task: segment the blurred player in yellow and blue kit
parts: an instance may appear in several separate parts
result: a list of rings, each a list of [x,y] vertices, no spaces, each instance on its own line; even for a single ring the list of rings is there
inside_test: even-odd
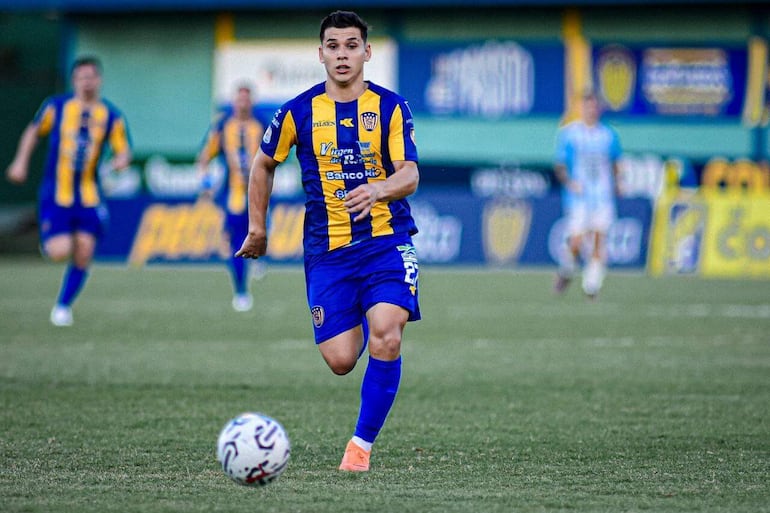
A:
[[[219,156],[225,170],[224,184],[216,193],[216,201],[226,213],[226,226],[232,250],[228,263],[232,279],[234,291],[232,305],[235,310],[241,312],[249,311],[253,305],[253,299],[248,289],[249,267],[244,259],[232,256],[239,248],[248,231],[247,190],[250,166],[259,146],[264,130],[263,126],[253,114],[254,106],[251,87],[241,84],[237,89],[232,107],[227,109],[209,129],[204,145],[197,158],[198,167],[202,176],[202,189],[206,195],[213,185],[211,176],[207,171],[207,166],[212,159]],[[264,270],[255,267],[254,273],[262,273]]]
[[[107,211],[101,200],[98,167],[108,145],[112,149],[111,169],[124,169],[130,164],[131,154],[129,134],[124,116],[114,105],[100,96],[102,83],[102,66],[97,58],[89,56],[76,59],[71,69],[72,92],[47,98],[21,136],[15,158],[7,170],[7,178],[14,183],[23,183],[27,179],[30,158],[39,138],[45,136],[49,138],[48,153],[38,197],[39,205],[38,217],[42,252],[53,261],[70,261],[64,276],[59,295],[50,317],[51,322],[59,327],[73,325],[72,306],[86,281],[98,239],[104,232],[108,218]]]
[[[332,372],[341,376],[352,371],[368,344],[369,357],[361,385],[359,417],[353,434],[346,447],[339,470],[357,472],[370,470],[370,451],[390,411],[398,391],[402,367],[401,342],[406,322],[420,319],[418,300],[418,260],[411,236],[418,232],[406,197],[415,192],[419,181],[413,119],[405,98],[363,78],[364,63],[371,58],[371,45],[367,43],[368,25],[354,12],[336,11],[321,21],[319,59],[325,67],[327,78],[280,107],[267,129],[251,170],[249,189],[249,233],[237,255],[249,258],[263,257],[267,248],[266,218],[274,173],[278,163],[287,160],[291,147],[295,145],[305,193],[304,252],[307,298],[316,344]]]

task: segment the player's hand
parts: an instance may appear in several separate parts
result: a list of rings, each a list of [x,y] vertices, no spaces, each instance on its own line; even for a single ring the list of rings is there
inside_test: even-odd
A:
[[[120,153],[122,154],[115,155],[110,164],[112,170],[120,171],[126,169],[130,164],[131,158],[128,153]]]
[[[211,200],[213,197],[213,180],[211,176],[204,171],[200,171],[200,182],[198,198],[206,200]]]
[[[6,171],[6,176],[8,181],[14,184],[22,184],[26,181],[27,175],[27,167],[24,163],[14,160],[9,166]]]
[[[240,249],[235,253],[234,257],[251,258],[256,259],[266,254],[267,240],[266,234],[264,235],[259,235],[253,232],[249,232],[249,233],[244,240]]]
[[[198,194],[198,200],[211,202],[213,199],[213,193],[211,189],[201,189]]]
[[[569,191],[570,191],[575,194],[580,195],[583,193],[583,188],[581,183],[577,181],[573,180],[569,180],[566,185]]]
[[[370,214],[372,208],[378,200],[380,196],[380,185],[367,183],[360,185],[347,193],[344,205],[348,213],[353,214],[359,214],[352,220],[355,222],[363,219]]]

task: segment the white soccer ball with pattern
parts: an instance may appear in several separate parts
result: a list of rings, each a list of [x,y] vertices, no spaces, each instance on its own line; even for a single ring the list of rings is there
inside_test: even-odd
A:
[[[263,414],[250,412],[242,414],[228,422],[219,434],[217,445],[217,457],[225,474],[238,483],[249,486],[263,486],[277,479],[287,467],[290,455],[290,441],[283,427],[274,419]]]

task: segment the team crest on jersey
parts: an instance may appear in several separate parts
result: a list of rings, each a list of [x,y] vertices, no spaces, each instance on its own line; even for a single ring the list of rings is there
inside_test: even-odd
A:
[[[361,123],[366,131],[372,132],[377,127],[379,118],[378,114],[374,112],[369,111],[363,113],[360,115]]]
[[[268,126],[264,133],[264,134],[262,139],[264,143],[268,144],[270,141],[272,137],[272,126]]]
[[[316,328],[320,328],[323,324],[325,319],[325,315],[323,307],[316,305],[311,308],[311,312],[313,323]]]

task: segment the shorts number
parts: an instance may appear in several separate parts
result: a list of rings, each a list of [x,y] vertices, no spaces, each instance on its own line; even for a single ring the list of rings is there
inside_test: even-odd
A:
[[[411,285],[416,285],[418,278],[419,265],[415,262],[404,262],[405,274],[404,281]]]

